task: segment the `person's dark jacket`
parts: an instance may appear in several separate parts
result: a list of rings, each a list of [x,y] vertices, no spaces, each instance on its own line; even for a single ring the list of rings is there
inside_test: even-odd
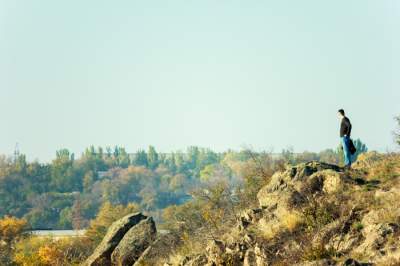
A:
[[[342,136],[347,135],[349,137],[350,137],[352,126],[349,119],[346,117],[344,117],[341,122],[340,129],[340,137],[344,137]]]

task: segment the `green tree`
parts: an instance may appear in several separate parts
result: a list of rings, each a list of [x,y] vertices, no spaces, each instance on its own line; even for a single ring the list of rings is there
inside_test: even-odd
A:
[[[29,181],[31,193],[36,193],[40,194],[49,191],[49,184],[51,180],[51,168],[49,164],[41,164],[36,161],[34,163],[28,164],[27,169],[26,177]]]
[[[58,226],[63,229],[71,229],[72,227],[72,209],[71,207],[67,207],[60,211]]]
[[[96,150],[94,146],[90,146],[90,147],[86,149],[81,158],[79,161],[79,168],[80,168],[82,172],[86,172],[91,171],[95,172],[100,171],[104,171],[108,168],[104,159],[105,159],[103,153],[103,149],[100,147]]]
[[[27,195],[30,191],[26,189],[24,185],[25,181],[23,176],[13,173],[0,177],[0,218],[4,215],[11,215],[15,216],[20,217],[28,211],[29,207],[26,201]]]
[[[368,149],[366,145],[367,144],[365,144],[359,139],[357,139],[353,141],[354,145],[356,148],[356,152],[353,156],[353,159],[354,161],[357,160],[358,156],[363,153],[368,151]]]
[[[153,146],[149,146],[148,153],[147,152],[147,157],[148,167],[153,170],[157,168],[159,164],[159,158],[158,154]]]
[[[148,157],[146,151],[142,150],[138,150],[135,157],[134,162],[135,165],[137,166],[141,166],[148,167]]]
[[[88,192],[90,191],[93,184],[95,180],[95,176],[93,172],[94,171],[89,171],[84,175],[83,182],[83,186],[84,192]]]
[[[180,152],[176,152],[178,153],[175,153],[174,157],[176,168],[176,172],[179,173],[187,175],[188,173],[188,165],[185,161],[185,159],[182,153]]]
[[[167,159],[166,157],[166,161],[165,163],[168,168],[172,174],[175,174],[177,170],[177,167],[175,159],[175,153],[171,153],[171,154]]]
[[[80,177],[75,175],[73,167],[74,159],[74,155],[70,153],[67,149],[63,149],[56,152],[56,159],[52,161],[51,174],[51,186],[53,190],[60,192],[66,192],[77,191],[81,189],[82,185],[80,181]]]
[[[199,147],[195,146],[191,146],[187,148],[187,162],[188,166],[190,169],[194,169],[197,167],[200,157],[200,152]]]
[[[20,174],[25,175],[27,170],[27,166],[26,157],[23,153],[16,158],[15,165],[15,171],[19,172]]]
[[[126,151],[125,148],[119,148],[119,153],[117,159],[118,164],[117,164],[119,167],[126,168],[130,165],[131,162],[130,161],[129,155]]]

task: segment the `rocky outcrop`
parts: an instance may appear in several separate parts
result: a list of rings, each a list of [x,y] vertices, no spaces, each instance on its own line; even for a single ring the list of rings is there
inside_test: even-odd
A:
[[[120,266],[132,266],[136,261],[140,260],[141,256],[151,247],[157,236],[157,232],[155,224],[152,218],[139,213],[132,213],[118,220],[111,225],[102,241],[92,254],[83,265],[90,266],[107,266],[111,265]]]
[[[260,241],[260,237],[248,230],[249,227],[256,228],[260,228],[271,230],[271,241],[275,235],[273,235],[275,228],[279,229],[283,226],[287,229],[294,230],[296,225],[296,220],[300,215],[302,206],[307,205],[310,197],[317,195],[330,195],[342,190],[347,185],[352,183],[341,168],[335,165],[317,162],[308,162],[290,168],[285,171],[276,173],[271,177],[270,182],[259,190],[257,197],[259,203],[259,207],[245,210],[238,214],[236,230],[240,232],[237,238],[229,244],[221,240],[214,240],[208,243],[205,253],[208,262],[202,265],[241,265],[250,266],[273,265],[273,260],[278,256],[285,256],[280,253],[290,252],[292,250],[301,250],[299,244],[294,241],[287,241],[280,243],[273,244],[272,242],[265,245]],[[343,225],[354,218],[354,213],[349,216],[336,221],[318,236],[324,241],[330,238],[343,229]],[[307,264],[308,265],[334,265],[331,260],[321,260],[319,263]],[[194,260],[190,259],[185,262],[182,261],[181,265],[190,265]],[[314,242],[321,242],[318,238]],[[274,245],[280,245],[280,247],[274,247]]]
[[[205,257],[199,254],[205,265],[244,265],[248,266],[269,265],[274,265],[279,257],[284,260],[289,256],[294,256],[291,263],[296,260],[296,265],[373,265],[368,262],[360,262],[350,257],[354,255],[358,257],[366,252],[371,256],[363,256],[366,261],[383,262],[378,258],[389,254],[396,260],[400,260],[400,252],[393,248],[393,242],[397,240],[399,235],[399,225],[391,223],[382,223],[382,214],[365,212],[364,202],[340,202],[344,199],[351,199],[354,192],[360,193],[360,171],[354,171],[355,178],[347,171],[335,165],[317,162],[308,162],[290,168],[282,172],[275,173],[267,184],[259,190],[257,196],[259,207],[248,209],[243,211],[237,215],[237,224],[235,228],[239,233],[231,233],[238,236],[232,243],[227,243],[221,240],[214,240],[209,243],[204,253]],[[393,189],[382,191],[378,190],[375,194],[376,200],[382,198],[395,200],[399,195],[398,190]],[[302,230],[314,230],[312,235],[307,233],[296,241],[296,236],[291,234],[296,228],[296,223],[300,224]],[[181,265],[191,265],[194,259],[189,259]],[[254,230],[262,232],[263,236],[254,234]],[[308,210],[309,217],[304,216],[303,210]],[[330,210],[327,206],[337,206]],[[308,241],[306,246],[301,242]],[[303,255],[307,248],[307,256]],[[316,219],[310,222],[306,219]],[[207,263],[203,261],[207,257]]]
[[[257,196],[260,206],[264,208],[273,208],[279,205],[288,208],[293,207],[305,201],[306,194],[321,192],[328,193],[332,193],[341,189],[344,184],[345,176],[342,170],[337,166],[329,164],[316,162],[309,162],[291,168],[283,172],[278,172],[273,175],[269,184],[260,189]]]
[[[308,162],[291,167],[284,171],[275,173],[266,185],[257,192],[258,205],[236,214],[236,225],[224,229],[224,234],[213,236],[213,240],[207,243],[199,253],[182,255],[178,254],[170,260],[171,250],[163,251],[174,240],[168,236],[155,238],[156,231],[152,219],[145,217],[126,230],[116,243],[109,240],[111,236],[106,237],[98,248],[96,257],[106,258],[115,265],[134,265],[197,266],[236,265],[240,266],[283,265],[321,266],[342,265],[396,265],[400,260],[400,205],[397,201],[400,197],[400,182],[394,182],[384,187],[374,187],[373,192],[367,186],[369,179],[363,179],[363,170],[345,170],[335,165],[317,162]],[[113,242],[113,248],[105,248],[107,242]],[[157,260],[162,252],[164,260]]]
[[[362,231],[363,240],[354,250],[355,253],[365,254],[367,258],[372,259],[379,261],[389,256],[397,260],[400,260],[400,251],[398,245],[393,245],[388,241],[396,242],[400,240],[398,234],[400,230],[399,225],[394,223],[383,222],[382,217],[378,216],[376,211],[371,211],[363,217],[362,221],[363,227]]]
[[[92,254],[86,261],[83,265],[92,266],[98,266],[111,265],[111,256],[114,250],[129,230],[136,225],[141,221],[147,218],[147,217],[140,213],[134,213],[126,216],[118,220],[111,225],[102,241]]]
[[[136,262],[140,257],[145,250],[152,244],[156,237],[156,229],[155,224],[152,218],[148,217],[137,224],[128,230],[115,249],[111,255],[111,265],[122,266],[128,265],[130,266]]]

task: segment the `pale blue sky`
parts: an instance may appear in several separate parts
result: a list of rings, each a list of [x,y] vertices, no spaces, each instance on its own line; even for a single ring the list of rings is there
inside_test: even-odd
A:
[[[0,112],[2,119],[0,134],[0,153],[12,154],[16,141],[29,159],[50,160],[59,148],[65,147],[78,154],[89,145],[123,145],[131,152],[152,144],[159,150],[166,152],[196,145],[208,147],[220,151],[230,148],[237,149],[249,144],[257,149],[273,149],[277,152],[292,145],[296,151],[317,151],[338,146],[338,127],[337,108],[345,108],[353,124],[353,136],[361,139],[372,149],[384,150],[394,148],[392,132],[395,128],[394,116],[400,113],[400,0],[319,1],[218,1],[212,0],[190,1],[108,1],[0,0]]]

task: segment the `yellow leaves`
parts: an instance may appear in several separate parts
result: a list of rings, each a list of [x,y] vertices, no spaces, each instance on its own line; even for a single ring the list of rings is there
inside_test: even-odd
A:
[[[36,254],[32,256],[29,256],[29,257],[24,254],[20,253],[18,253],[14,255],[14,260],[18,265],[25,266],[33,266],[33,265],[38,266],[42,266],[44,265],[40,262],[40,258]]]
[[[18,265],[27,266],[45,266],[52,265],[43,262],[37,251],[40,247],[45,245],[51,241],[50,239],[44,238],[32,237],[28,237],[30,238],[23,239],[17,242],[15,246],[14,256],[14,260]]]
[[[29,266],[42,266],[65,265],[77,265],[83,261],[92,251],[89,247],[87,238],[75,238],[75,237],[59,239],[45,238],[36,236],[32,236],[19,240],[16,244],[13,259],[18,265]]]
[[[303,222],[302,216],[297,212],[295,211],[290,211],[292,212],[287,212],[287,214],[282,217],[281,220],[282,225],[291,232],[293,232],[297,227],[297,226]]]
[[[63,256],[62,251],[58,250],[55,246],[46,245],[41,247],[40,247],[38,251],[38,255],[42,263],[51,265],[60,260]]]
[[[11,241],[20,236],[20,235],[26,227],[27,223],[25,219],[19,219],[15,217],[6,216],[2,219],[0,219],[0,239],[3,240],[7,242]]]
[[[214,166],[212,165],[207,165],[204,169],[200,171],[200,180],[203,182],[207,182],[212,176],[214,172]]]
[[[205,206],[205,207],[201,212],[203,219],[208,223],[217,227],[216,229],[218,229],[217,225],[223,218],[225,214],[225,211],[222,209],[212,209],[207,206]]]

